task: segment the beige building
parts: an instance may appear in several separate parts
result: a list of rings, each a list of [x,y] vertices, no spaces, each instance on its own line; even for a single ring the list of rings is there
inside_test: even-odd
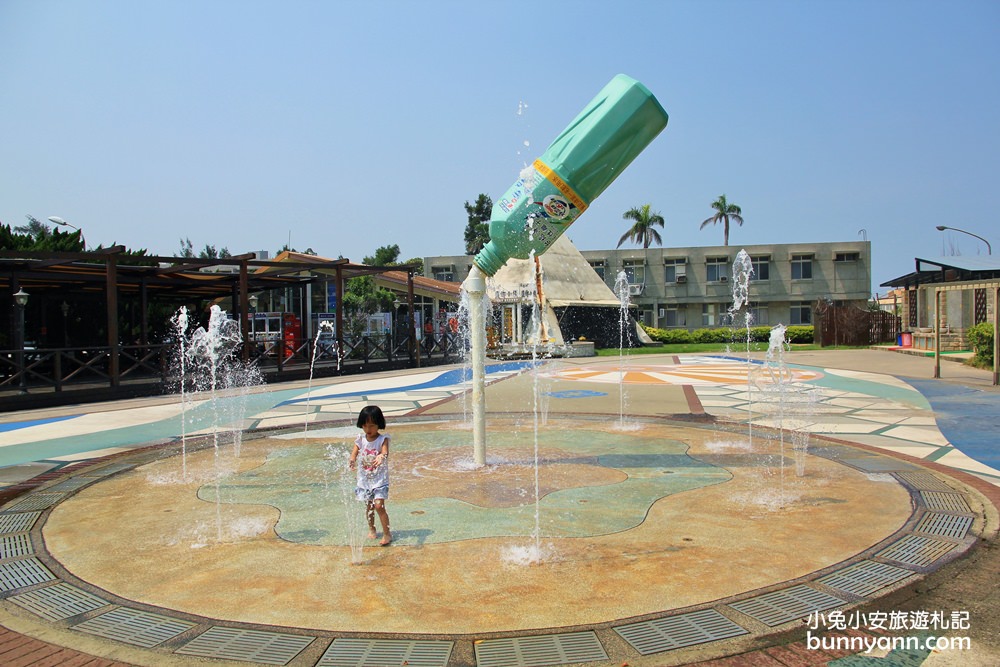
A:
[[[754,323],[761,326],[811,324],[813,308],[821,300],[864,308],[871,297],[871,244],[867,241],[667,248],[598,250],[580,251],[595,273],[609,288],[613,288],[620,273],[624,272],[629,286],[630,297],[642,322],[653,327],[695,329],[730,325],[726,316],[733,301],[733,264],[741,248],[750,256],[754,272],[750,283],[749,304]],[[471,267],[472,256],[424,257],[425,275],[444,281],[463,282]]]

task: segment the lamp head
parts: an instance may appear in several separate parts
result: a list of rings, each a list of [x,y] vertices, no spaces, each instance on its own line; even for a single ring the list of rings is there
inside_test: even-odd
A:
[[[13,296],[17,305],[22,307],[26,305],[28,301],[29,294],[22,289],[24,288],[20,288]]]
[[[949,228],[948,227],[943,225],[939,225],[935,228],[939,231],[944,231]]]

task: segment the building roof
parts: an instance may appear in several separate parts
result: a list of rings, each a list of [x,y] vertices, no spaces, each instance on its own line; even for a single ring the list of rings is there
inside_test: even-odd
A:
[[[430,296],[449,301],[458,302],[460,299],[461,287],[459,283],[445,281],[414,275],[413,277],[414,293],[423,296]],[[407,291],[408,275],[407,271],[391,270],[375,276],[374,280],[379,286],[399,291]]]
[[[987,256],[950,256],[931,259],[916,258],[918,272],[927,266],[929,270],[952,269],[971,272],[982,271],[1000,271],[1000,256],[985,255]]]
[[[911,287],[923,284],[1000,278],[1000,257],[988,256],[951,256],[928,259],[924,258],[915,258],[915,271],[882,283],[881,287]]]
[[[298,285],[339,273],[344,279],[412,268],[408,266],[383,267],[353,264],[347,259],[332,259],[284,251],[275,260],[257,260],[252,253],[226,258],[194,258],[123,255],[123,245],[94,251],[82,252],[49,252],[0,250],[0,289],[11,291],[14,284],[33,294],[40,295],[50,293],[62,298],[73,293],[101,293],[105,291],[112,271],[114,283],[122,294],[136,293],[144,289],[151,298],[160,295],[172,301],[191,299],[214,299],[232,296],[239,283],[241,266],[246,265],[248,291],[255,292]]]

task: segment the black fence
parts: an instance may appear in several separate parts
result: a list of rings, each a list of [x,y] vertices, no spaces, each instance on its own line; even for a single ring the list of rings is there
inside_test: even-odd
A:
[[[816,341],[821,347],[836,346],[863,346],[894,342],[901,329],[901,318],[883,310],[863,310],[854,306],[839,306],[825,305],[816,309],[814,327]]]
[[[115,354],[111,347],[46,348],[0,351],[0,411],[173,393],[179,390],[179,346],[175,344],[121,345]],[[385,334],[344,337],[342,349],[332,340],[308,340],[288,346],[283,340],[263,343],[247,342],[244,348],[229,352],[233,361],[243,361],[258,368],[266,383],[350,374],[462,362],[464,353],[462,341],[458,334],[427,335],[412,350],[408,339]]]

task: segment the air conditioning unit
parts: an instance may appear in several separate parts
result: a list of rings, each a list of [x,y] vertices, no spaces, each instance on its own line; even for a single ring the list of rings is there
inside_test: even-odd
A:
[[[685,275],[677,275],[676,278],[675,282],[678,284],[685,284],[687,281],[687,276]]]
[[[629,296],[637,296],[642,294],[644,288],[644,284],[629,284]]]
[[[728,282],[728,276],[721,276],[719,279],[720,282],[724,283]]]

